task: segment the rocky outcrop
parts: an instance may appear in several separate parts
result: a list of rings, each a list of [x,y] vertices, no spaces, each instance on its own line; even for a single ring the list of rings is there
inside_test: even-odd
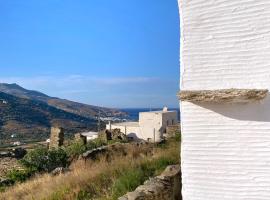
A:
[[[14,149],[0,152],[0,158],[13,158],[20,159],[24,157],[26,155],[27,151],[25,149],[21,148],[16,148]]]
[[[5,179],[1,178],[3,179],[0,178],[0,187],[11,186],[14,184],[14,181],[10,179]]]
[[[226,103],[227,102],[246,103],[252,101],[256,101],[264,99],[267,95],[268,94],[268,90],[251,89],[222,89],[220,90],[199,90],[181,91],[178,95],[181,101],[187,101],[196,103],[201,102]]]
[[[102,154],[108,151],[108,146],[103,146],[92,150],[90,150],[84,153],[80,156],[80,159],[92,159],[92,160],[96,159],[98,155]]]
[[[119,198],[119,200],[181,200],[181,178],[180,167],[179,165],[175,165],[173,166],[168,166],[164,172],[159,176],[151,179],[145,182],[144,185],[140,186],[133,192],[128,193],[124,196]]]
[[[55,169],[50,173],[52,176],[55,176],[67,173],[68,172],[69,172],[71,171],[67,168],[61,167],[59,167]]]
[[[11,170],[14,169],[18,169],[18,170],[22,169],[22,167],[16,158],[8,157],[4,157],[6,158],[0,158],[0,179],[5,177],[6,173]]]

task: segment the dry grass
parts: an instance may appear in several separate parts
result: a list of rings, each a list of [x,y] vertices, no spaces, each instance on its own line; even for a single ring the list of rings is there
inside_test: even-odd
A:
[[[87,161],[85,162],[81,160],[74,163],[71,167],[71,172],[66,174],[54,177],[46,174],[36,177],[22,184],[19,184],[11,188],[4,193],[0,194],[0,199],[7,200],[14,200],[18,199],[23,200],[41,200],[72,200],[76,199],[80,200],[87,199],[101,199],[105,200],[114,199],[126,192],[126,188],[118,190],[116,183],[117,183],[130,172],[134,172],[135,171],[143,166],[148,170],[152,170],[151,174],[155,175],[165,169],[164,164],[173,164],[178,162],[179,158],[179,146],[178,142],[174,141],[166,145],[166,147],[161,147],[143,146],[139,147],[135,145],[127,144],[125,146],[124,153],[119,154],[119,152],[114,155],[108,160],[108,155],[103,155],[98,161]],[[127,189],[129,190],[133,190],[137,181]],[[143,177],[143,181],[149,177]]]

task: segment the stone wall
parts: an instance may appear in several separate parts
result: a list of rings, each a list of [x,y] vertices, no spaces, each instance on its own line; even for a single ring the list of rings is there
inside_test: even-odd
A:
[[[144,185],[140,186],[133,192],[128,193],[124,196],[119,198],[119,200],[181,200],[181,177],[180,166],[178,165],[174,165],[172,166],[168,166],[164,172],[159,176],[151,179],[145,182]]]
[[[166,138],[170,138],[173,137],[178,133],[180,133],[180,124],[176,124],[178,125],[170,125],[166,127],[166,134],[164,134],[165,139]]]

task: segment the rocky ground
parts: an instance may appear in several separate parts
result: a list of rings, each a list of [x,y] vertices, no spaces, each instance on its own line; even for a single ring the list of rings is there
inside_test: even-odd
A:
[[[16,158],[12,158],[9,157],[5,158],[0,158],[0,179],[5,177],[6,172],[14,168],[19,168],[21,167]]]

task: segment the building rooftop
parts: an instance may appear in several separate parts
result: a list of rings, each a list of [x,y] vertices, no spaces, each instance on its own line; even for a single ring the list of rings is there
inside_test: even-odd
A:
[[[178,112],[173,110],[169,111],[167,107],[164,107],[163,110],[154,111],[142,112],[139,113],[165,113]]]
[[[142,112],[143,113],[165,113],[176,112],[178,111],[174,111],[173,110],[169,111],[156,111]]]
[[[123,122],[121,123],[114,123],[111,125],[122,126],[137,127],[139,127],[139,122]]]

